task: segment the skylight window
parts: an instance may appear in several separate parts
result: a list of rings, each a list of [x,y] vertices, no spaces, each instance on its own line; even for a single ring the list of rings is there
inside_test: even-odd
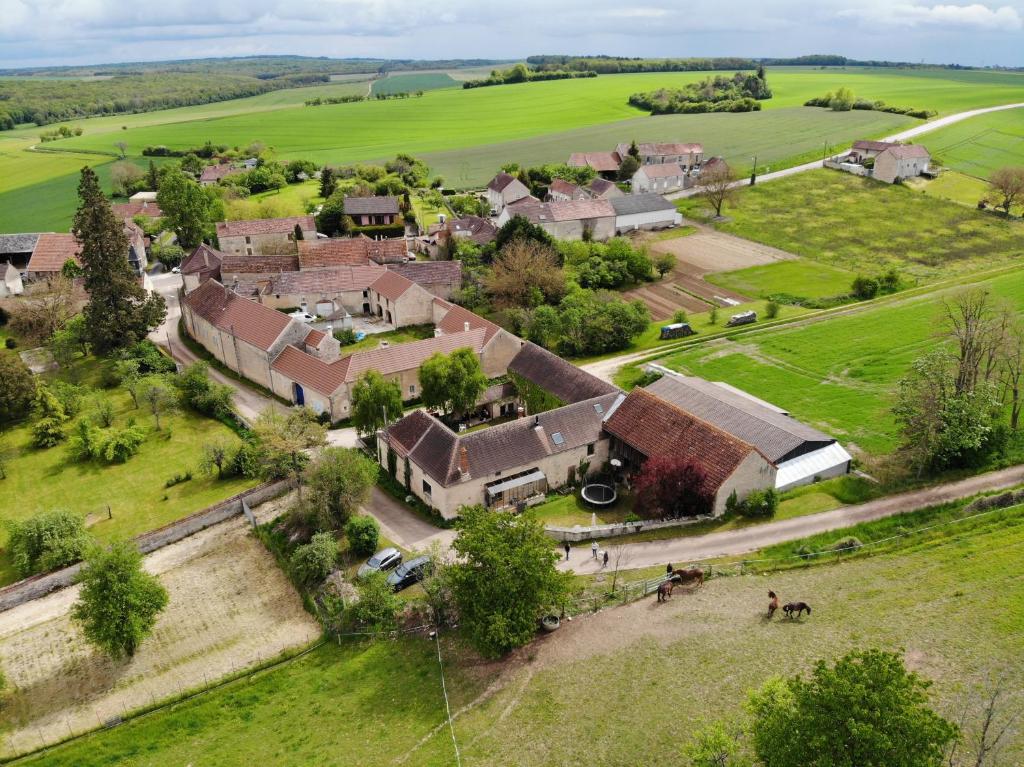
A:
[[[564,438],[560,431],[552,433],[551,438],[555,445],[560,445],[564,444]]]

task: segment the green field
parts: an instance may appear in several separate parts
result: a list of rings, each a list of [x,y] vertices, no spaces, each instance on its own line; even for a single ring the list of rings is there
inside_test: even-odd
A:
[[[186,410],[162,419],[163,432],[154,431],[152,417],[144,410],[135,410],[127,391],[113,390],[102,393],[114,403],[117,427],[133,418],[148,431],[147,438],[137,454],[124,464],[77,463],[70,460],[66,443],[47,449],[36,449],[30,445],[30,424],[7,429],[0,438],[0,449],[5,457],[7,479],[0,480],[0,522],[27,518],[40,511],[66,509],[87,517],[91,534],[102,540],[131,537],[191,514],[239,492],[254,483],[249,479],[216,480],[198,470],[199,452],[203,444],[216,439],[237,440],[233,432],[221,423]],[[0,552],[0,585],[16,580],[7,551]],[[82,372],[81,382],[95,385],[98,376],[94,363],[76,365]],[[167,489],[164,483],[169,477],[191,471],[194,479]],[[6,529],[0,531],[0,541],[7,541]],[[74,429],[74,420],[65,428],[68,434]]]
[[[987,182],[975,177],[952,170],[945,170],[937,178],[931,179],[921,177],[906,181],[906,186],[927,195],[955,202],[969,207],[976,208],[979,201],[990,197],[990,188]]]
[[[937,130],[922,137],[921,141],[943,166],[975,178],[986,179],[992,171],[1000,167],[1024,165],[1024,107],[980,115]]]
[[[372,81],[371,95],[401,93],[410,93],[447,88],[461,87],[459,82],[446,73],[417,73],[413,74],[390,74],[386,77]]]
[[[447,686],[462,763],[467,767],[625,765],[676,763],[683,743],[706,721],[738,715],[747,692],[770,676],[806,672],[817,658],[831,659],[853,648],[904,649],[909,666],[933,680],[932,702],[946,717],[958,718],[961,695],[999,668],[1009,671],[1012,690],[1024,682],[1019,660],[1024,650],[1024,583],[1016,567],[1024,550],[1024,514],[1018,509],[912,542],[892,553],[779,573],[712,579],[697,594],[679,593],[668,605],[656,605],[653,598],[581,618],[502,663],[482,664],[450,642],[443,642]],[[54,750],[27,763],[63,766],[206,764],[240,767],[258,763],[288,767],[306,765],[412,764],[439,767],[455,763],[433,643],[418,636],[369,644],[331,643],[275,671],[248,677],[216,692]],[[763,620],[766,589],[813,604],[814,615],[800,622]],[[1024,759],[1024,737],[1014,731],[1002,756],[1008,765]],[[964,725],[973,733],[979,712],[972,711]]]
[[[936,200],[899,185],[889,185],[841,172],[822,169],[806,172],[740,191],[737,203],[722,212],[730,219],[717,228],[841,269],[866,274],[877,274],[894,267],[910,279],[925,282],[1010,262],[1024,256],[1024,225],[954,204]],[[707,204],[697,197],[679,201],[683,215],[700,216]]]
[[[726,272],[714,273],[704,276],[708,282],[750,296],[761,298],[782,294],[811,299],[832,297],[848,293],[855,274],[847,270],[804,259],[798,259]]]
[[[707,379],[725,381],[791,412],[794,417],[870,454],[885,454],[897,447],[897,431],[890,410],[896,381],[906,373],[912,361],[937,344],[936,333],[940,325],[941,293],[907,298],[900,297],[816,322],[702,344],[667,357],[666,365]],[[978,283],[1020,310],[1024,310],[1024,272],[1014,272]]]

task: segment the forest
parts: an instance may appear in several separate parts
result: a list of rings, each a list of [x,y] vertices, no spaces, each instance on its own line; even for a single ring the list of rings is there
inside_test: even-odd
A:
[[[761,109],[760,100],[772,98],[772,92],[767,83],[764,68],[759,66],[756,74],[745,74],[739,71],[732,77],[721,76],[709,77],[681,88],[666,88],[630,95],[628,104],[655,114],[663,114],[721,112],[740,112],[757,111]]]

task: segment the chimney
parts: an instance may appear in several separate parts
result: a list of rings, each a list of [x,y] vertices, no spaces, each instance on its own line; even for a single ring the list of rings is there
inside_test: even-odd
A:
[[[469,466],[467,449],[462,445],[459,452],[459,462],[458,469],[461,477],[464,478],[469,476]]]
[[[433,333],[435,338],[441,336],[442,332],[440,328],[435,327]]]
[[[471,322],[468,321],[464,322],[464,331],[467,332],[470,330],[470,323]]]
[[[540,428],[539,415],[535,415],[534,418],[534,428]]]
[[[526,416],[526,412],[525,407],[521,406],[520,405],[517,409],[517,416],[518,418],[522,418]]]

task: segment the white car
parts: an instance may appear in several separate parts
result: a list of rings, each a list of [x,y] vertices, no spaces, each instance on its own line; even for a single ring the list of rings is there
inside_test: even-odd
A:
[[[315,316],[310,314],[307,312],[299,310],[290,314],[290,317],[304,323],[310,323],[316,320]]]
[[[175,266],[170,270],[172,274],[180,274],[181,272],[180,266]]]

